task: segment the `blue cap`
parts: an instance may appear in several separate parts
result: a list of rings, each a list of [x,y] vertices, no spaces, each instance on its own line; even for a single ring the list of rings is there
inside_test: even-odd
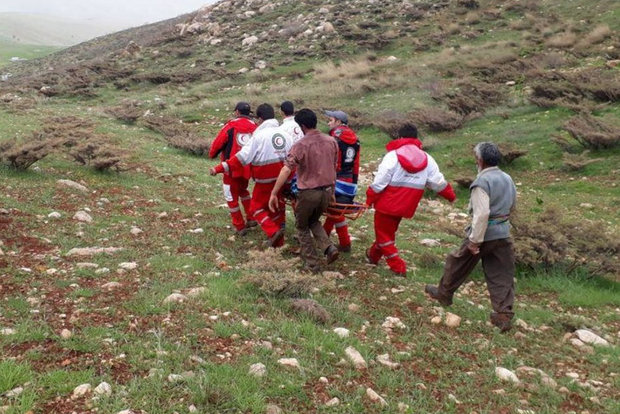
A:
[[[332,117],[339,120],[344,124],[348,124],[348,117],[346,113],[342,111],[338,110],[334,111],[325,111],[325,115],[329,116],[327,117]]]

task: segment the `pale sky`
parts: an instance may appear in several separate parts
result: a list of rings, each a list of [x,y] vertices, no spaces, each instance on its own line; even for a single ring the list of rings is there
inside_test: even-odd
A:
[[[64,18],[111,23],[130,26],[137,26],[147,23],[151,23],[175,17],[179,15],[194,11],[207,4],[215,3],[217,0],[0,0],[0,12],[40,13]]]

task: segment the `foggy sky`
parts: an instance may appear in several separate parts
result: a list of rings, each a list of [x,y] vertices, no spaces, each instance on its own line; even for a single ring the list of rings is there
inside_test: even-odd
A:
[[[215,3],[216,0],[0,0],[0,12],[38,13],[73,19],[111,23],[117,25],[136,26],[163,20],[194,11],[207,4]]]

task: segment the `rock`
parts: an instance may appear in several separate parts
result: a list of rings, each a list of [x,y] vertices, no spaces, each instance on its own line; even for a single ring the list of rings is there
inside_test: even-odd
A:
[[[296,312],[305,314],[309,316],[316,321],[320,323],[327,323],[331,318],[330,314],[319,303],[312,299],[291,299],[291,305],[292,309]]]
[[[421,245],[428,247],[436,247],[440,246],[440,241],[435,239],[422,239],[420,242]]]
[[[92,223],[93,219],[92,218],[87,212],[81,210],[77,212],[74,214],[73,219],[78,221],[88,223]]]
[[[594,207],[594,205],[590,203],[581,203],[580,206],[581,208],[588,209],[593,209]]]
[[[197,287],[189,290],[186,295],[190,298],[196,298],[202,295],[207,292],[207,288],[205,287]]]
[[[244,38],[242,41],[242,46],[252,46],[256,43],[257,43],[259,39],[258,38],[257,36],[251,36]]]
[[[514,325],[518,327],[526,330],[530,328],[529,327],[527,323],[521,319],[516,319]]]
[[[324,7],[321,7],[318,11],[319,14],[328,14],[330,12],[328,8]]]
[[[266,410],[265,414],[283,414],[284,412],[279,406],[272,404],[268,404]]]
[[[17,332],[14,329],[10,328],[4,328],[0,329],[0,335],[6,335],[4,336],[13,335]]]
[[[390,329],[398,328],[401,329],[406,329],[406,326],[399,318],[395,317],[391,317],[387,316],[382,326],[383,328]]]
[[[389,354],[381,354],[383,355],[378,355],[376,359],[380,364],[393,369],[397,368],[401,365],[399,363],[393,362],[390,359]]]
[[[332,23],[328,22],[324,22],[322,25],[322,31],[325,33],[334,33],[335,31],[335,29]]]
[[[521,366],[516,369],[517,373],[525,373],[529,374],[533,373],[538,374],[541,378],[541,382],[545,385],[555,389],[557,386],[557,382],[543,371],[539,369],[531,367],[525,366]]]
[[[448,394],[448,399],[452,401],[456,404],[458,405],[463,404],[452,394]]]
[[[366,362],[360,353],[354,348],[350,346],[345,349],[345,354],[357,369],[363,369],[367,368],[367,364]]]
[[[266,367],[264,364],[260,363],[255,363],[250,366],[249,370],[249,374],[256,377],[263,377],[266,373]]]
[[[328,407],[334,407],[339,405],[340,403],[340,401],[336,396],[325,403],[325,406]]]
[[[287,366],[296,368],[301,369],[300,365],[297,359],[295,358],[282,358],[278,360],[278,363],[284,366]]]
[[[59,184],[66,187],[78,190],[82,192],[89,192],[88,188],[80,184],[73,181],[64,179],[61,179],[56,182]]]
[[[178,374],[170,374],[167,378],[168,382],[173,383],[178,383],[184,381],[185,381],[186,377],[182,375]]]
[[[459,326],[461,322],[461,317],[455,314],[448,312],[447,311],[445,322],[444,322],[446,326],[454,328]]]
[[[92,391],[92,387],[91,384],[86,383],[78,386],[73,390],[72,398],[78,398],[84,396]]]
[[[5,397],[10,398],[15,398],[19,396],[23,393],[24,389],[24,388],[20,386],[8,391],[4,394]]]
[[[119,268],[126,270],[133,270],[137,269],[138,265],[136,262],[124,262],[119,264]]]
[[[348,305],[348,307],[349,311],[354,312],[355,312],[359,311],[360,307],[360,306],[354,303],[352,303]]]
[[[267,67],[267,63],[263,60],[258,60],[260,61],[255,62],[254,67],[261,70],[266,68]]]
[[[321,377],[319,378],[319,382],[320,382],[324,384],[328,384],[329,382],[329,380],[325,377]]]
[[[107,247],[109,248],[93,247],[89,247],[87,248],[74,248],[67,252],[66,256],[91,256],[102,253],[109,254],[113,254],[124,250],[123,248]]]
[[[62,217],[62,215],[60,213],[56,212],[52,212],[48,214],[48,218],[57,219]]]
[[[520,381],[516,375],[516,374],[509,370],[505,368],[501,367],[496,367],[495,372],[496,375],[499,379],[503,381],[512,382],[516,384],[520,384]]]
[[[350,331],[349,330],[345,328],[340,327],[335,329],[332,331],[341,338],[345,338],[349,336]]]
[[[118,288],[122,286],[121,283],[113,281],[111,282],[106,283],[100,287],[102,288],[102,289],[110,291]]]
[[[366,390],[366,394],[370,401],[374,403],[378,403],[382,406],[384,407],[388,405],[386,401],[378,394],[372,389],[371,388],[367,388]]]
[[[130,231],[131,234],[133,235],[137,235],[143,233],[143,230],[142,230],[138,227],[133,226]]]
[[[188,408],[189,413],[197,413],[199,412],[197,407],[196,406],[192,404]]]
[[[404,403],[400,402],[398,404],[398,409],[399,413],[405,413],[409,411],[410,406]]]
[[[123,410],[116,413],[117,414],[133,414],[135,413],[131,410],[127,409],[128,410]]]
[[[188,299],[185,295],[178,293],[173,293],[164,299],[163,303],[165,304],[176,303],[181,303],[187,300]]]
[[[508,86],[512,86],[516,85],[516,82],[514,81],[509,81],[505,82],[505,85]]]
[[[110,385],[106,382],[102,382],[94,389],[94,393],[98,395],[105,396],[110,396],[112,393],[112,389]]]
[[[607,347],[610,346],[609,342],[601,337],[586,329],[581,329],[576,331],[575,330],[575,335],[582,341],[585,343],[595,345]]]
[[[61,338],[66,339],[64,340],[70,339],[73,335],[71,331],[67,329],[63,329],[60,334]]]
[[[442,322],[442,318],[440,316],[436,316],[432,318],[431,321],[432,324],[440,324]]]

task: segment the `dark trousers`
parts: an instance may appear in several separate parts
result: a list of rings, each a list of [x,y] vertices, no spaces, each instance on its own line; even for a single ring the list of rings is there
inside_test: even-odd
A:
[[[320,217],[327,208],[332,198],[333,190],[332,186],[324,189],[316,189],[300,190],[297,197],[296,210],[296,227],[298,234],[300,246],[300,255],[308,267],[315,267],[319,265],[319,257],[316,252],[315,247],[315,242],[321,253],[322,253],[332,244],[323,227],[320,221]]]
[[[478,262],[481,260],[489,294],[494,312],[512,318],[514,314],[513,310],[514,296],[514,283],[515,265],[513,245],[511,239],[502,239],[483,242],[480,246],[480,253],[473,256],[467,247],[468,240],[466,238],[459,249],[452,252],[447,256],[443,274],[439,286],[439,294],[447,298],[452,298],[453,294],[465,281]]]

